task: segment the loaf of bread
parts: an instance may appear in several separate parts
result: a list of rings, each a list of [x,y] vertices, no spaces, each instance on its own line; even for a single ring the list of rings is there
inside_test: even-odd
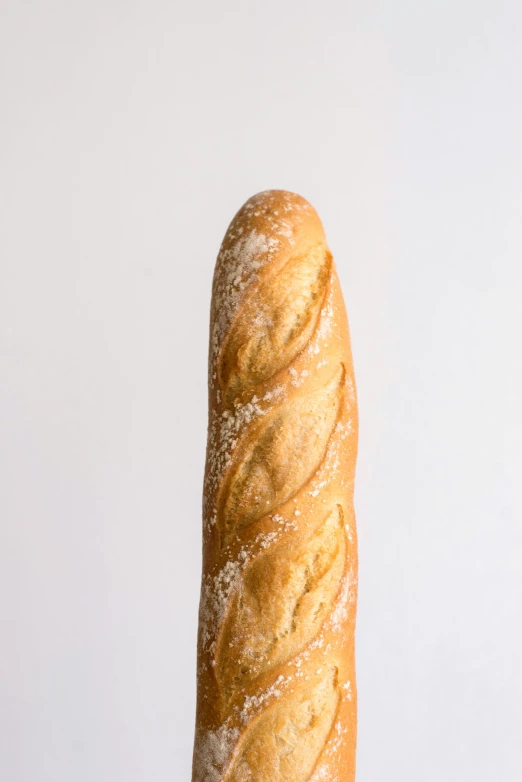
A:
[[[352,782],[355,778],[356,706],[354,637],[357,584],[357,548],[352,496],[357,446],[357,407],[347,320],[337,275],[318,215],[306,200],[288,191],[267,191],[250,198],[234,218],[226,233],[216,262],[211,309],[209,365],[209,424],[203,507],[203,568],[198,641],[198,694],[192,782]]]

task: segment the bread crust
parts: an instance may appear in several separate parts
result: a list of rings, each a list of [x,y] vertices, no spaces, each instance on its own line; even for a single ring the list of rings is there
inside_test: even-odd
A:
[[[209,363],[209,425],[203,503],[203,567],[198,640],[198,693],[192,782],[352,782],[355,778],[356,710],[354,638],[357,591],[357,546],[353,500],[358,424],[356,394],[346,312],[333,260],[317,213],[306,200],[288,191],[267,191],[250,198],[232,220],[222,244],[215,268],[211,308]]]

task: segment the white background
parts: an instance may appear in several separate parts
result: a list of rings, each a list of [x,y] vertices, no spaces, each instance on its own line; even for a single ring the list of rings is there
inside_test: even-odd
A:
[[[341,277],[350,319],[361,416],[356,501],[360,540],[360,596],[357,639],[359,697],[358,782],[518,782],[522,767],[522,357],[522,7],[518,0],[268,1],[179,2],[154,0],[2,0],[0,28],[1,111],[0,134],[0,780],[7,782],[189,782],[194,717],[196,620],[200,572],[200,508],[206,429],[206,371],[209,298],[214,259],[228,222],[246,198],[264,188],[287,188],[308,197],[322,216]]]

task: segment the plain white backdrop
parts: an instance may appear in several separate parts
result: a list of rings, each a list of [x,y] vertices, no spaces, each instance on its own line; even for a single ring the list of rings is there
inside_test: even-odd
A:
[[[189,782],[195,702],[195,650],[200,571],[200,511],[206,428],[206,360],[211,275],[217,250],[231,216],[252,193],[269,188],[291,189],[307,197],[320,212],[337,262],[349,313],[360,407],[360,446],[356,490],[360,551],[360,596],[357,633],[359,709],[358,782],[517,782],[522,772],[522,220],[522,7],[517,0],[418,0],[221,2],[2,0],[0,9],[0,778],[4,782]]]

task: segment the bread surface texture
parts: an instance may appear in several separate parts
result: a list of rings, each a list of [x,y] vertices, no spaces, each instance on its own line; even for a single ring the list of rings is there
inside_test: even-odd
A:
[[[356,710],[354,639],[357,586],[357,546],[353,500],[358,425],[356,395],[346,313],[334,263],[317,213],[305,199],[288,191],[264,191],[248,200],[231,222],[217,258],[212,291],[209,360],[209,423],[203,502],[203,565],[198,642],[198,693],[192,782],[352,782],[355,778]]]

